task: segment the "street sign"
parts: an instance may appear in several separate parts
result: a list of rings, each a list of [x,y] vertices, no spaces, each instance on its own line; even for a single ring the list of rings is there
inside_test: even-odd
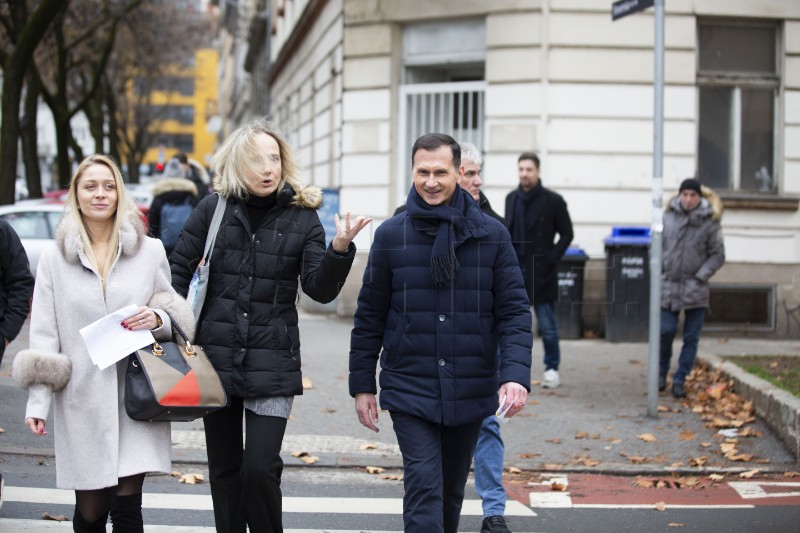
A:
[[[654,6],[654,0],[620,0],[612,4],[612,21],[623,17],[633,13],[645,10],[646,8]]]

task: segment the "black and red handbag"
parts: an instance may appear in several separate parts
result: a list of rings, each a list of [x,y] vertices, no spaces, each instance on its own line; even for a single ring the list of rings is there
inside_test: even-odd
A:
[[[130,418],[142,421],[191,421],[204,416],[225,406],[227,398],[218,375],[201,346],[191,344],[185,334],[175,322],[171,320],[174,340],[176,331],[180,337],[177,342],[155,342],[128,355],[125,389],[125,409]]]

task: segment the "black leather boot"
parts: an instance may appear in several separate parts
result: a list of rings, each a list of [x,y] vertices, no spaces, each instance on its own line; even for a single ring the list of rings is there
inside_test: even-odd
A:
[[[142,502],[142,493],[123,496],[116,496],[112,502],[110,513],[113,533],[143,533]]]
[[[108,517],[108,512],[97,521],[91,522],[86,521],[76,507],[74,512],[73,521],[73,531],[76,533],[106,533],[106,525]]]
[[[675,383],[673,383],[672,390],[672,396],[675,398],[682,398],[686,397],[686,392],[683,384]]]
[[[660,392],[662,392],[666,390],[667,375],[659,375],[658,386],[659,393]]]

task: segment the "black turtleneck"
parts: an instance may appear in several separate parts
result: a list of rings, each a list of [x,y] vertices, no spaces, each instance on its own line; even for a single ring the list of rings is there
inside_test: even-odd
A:
[[[265,197],[250,195],[245,203],[247,215],[250,222],[252,232],[255,233],[263,220],[272,208],[276,205],[277,197],[277,191]]]

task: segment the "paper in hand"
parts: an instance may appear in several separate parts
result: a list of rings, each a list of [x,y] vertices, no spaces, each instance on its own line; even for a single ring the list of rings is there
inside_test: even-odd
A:
[[[102,370],[117,362],[136,350],[153,343],[155,339],[149,330],[143,330],[131,331],[121,326],[121,322],[135,314],[139,307],[132,304],[110,314],[81,329],[80,331],[92,361],[96,365]]]
[[[509,402],[506,407],[507,396],[505,394],[495,414],[498,418],[501,423],[507,423],[510,419],[506,417],[506,415],[510,409],[514,402]]]

